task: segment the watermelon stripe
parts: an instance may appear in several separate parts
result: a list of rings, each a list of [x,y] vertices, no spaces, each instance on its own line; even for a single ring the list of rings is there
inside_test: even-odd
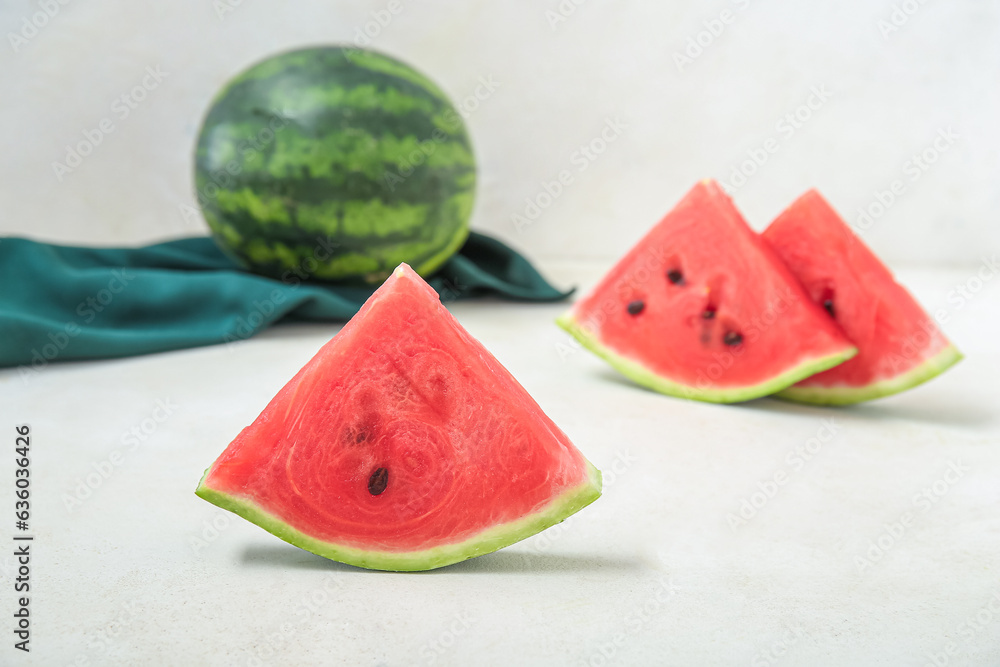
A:
[[[254,147],[247,138],[255,135],[256,131],[246,125],[217,127],[204,143],[198,155],[199,166],[210,174],[237,171],[250,174],[266,172],[277,178],[293,175],[288,173],[297,167],[315,177],[335,173],[339,169],[351,171],[365,170],[371,164],[380,162],[395,165],[397,171],[404,171],[407,166],[418,167],[425,163],[434,166],[464,165],[474,167],[474,159],[467,138],[436,135],[433,120],[417,113],[398,116],[373,112],[362,122],[354,122],[338,113],[339,118],[324,119],[318,132],[308,135],[291,126],[283,128],[272,141]],[[323,131],[324,127],[338,128],[349,123],[351,127],[351,134]],[[368,173],[369,177],[378,178],[381,173]],[[237,149],[242,143],[244,150]]]
[[[256,263],[282,270],[300,267],[303,257],[313,257],[321,240],[335,235],[340,250],[330,252],[332,259],[336,260],[355,255],[369,255],[375,260],[370,271],[392,270],[395,259],[401,247],[424,243],[428,249],[409,253],[415,268],[433,262],[443,255],[438,264],[460,248],[466,237],[466,233],[456,234],[471,212],[474,197],[469,193],[459,191],[435,205],[396,205],[391,215],[394,225],[400,217],[409,216],[414,230],[393,228],[379,234],[377,230],[363,235],[345,224],[346,207],[359,203],[355,200],[327,203],[329,215],[339,220],[339,226],[325,231],[318,225],[303,225],[293,213],[292,224],[277,223],[267,227],[261,220],[262,213],[261,204],[250,203],[227,210],[220,216],[209,216],[209,224],[225,229],[239,229],[242,239],[231,239],[230,243],[239,248]],[[246,201],[257,201],[251,189],[241,193]],[[336,273],[316,270],[316,277],[338,277]],[[383,217],[371,215],[372,224],[377,224]],[[438,220],[438,225],[425,224],[427,220]],[[246,245],[246,238],[253,241],[252,249]],[[221,224],[220,217],[225,217],[229,224]],[[261,242],[262,237],[270,239],[270,243]],[[286,213],[279,205],[276,210]]]
[[[309,137],[323,136],[332,130],[348,128],[375,135],[394,134],[401,136],[417,133],[428,140],[436,128],[447,135],[465,137],[459,116],[448,106],[436,101],[412,97],[396,88],[377,90],[371,85],[352,88],[338,87],[331,91],[321,88],[311,88],[298,93],[302,96],[312,93],[308,98],[299,100],[293,105],[284,103],[279,99],[228,101],[213,111],[208,120],[216,126],[226,124],[243,125],[247,128],[242,134],[248,137],[268,126],[268,120],[279,126],[287,121],[287,127],[296,128]]]
[[[325,234],[321,231],[293,227],[289,225],[279,225],[267,230],[259,229],[255,230],[254,226],[259,224],[251,213],[239,211],[230,215],[245,216],[246,224],[242,226],[242,234],[247,237],[264,237],[274,241],[299,245],[316,245],[319,239],[329,236],[339,236],[341,230],[336,228]],[[432,234],[422,230],[417,234],[395,231],[380,235],[372,233],[355,236],[344,236],[338,239],[338,245],[345,253],[379,248],[396,244],[438,240],[452,234]],[[421,217],[439,216],[442,211],[430,207]],[[340,218],[344,217],[345,211],[339,211],[335,214]]]
[[[349,50],[347,57],[351,62],[363,68],[369,75],[378,74],[390,76],[394,79],[404,81],[412,85],[414,89],[427,92],[433,95],[450,107],[451,103],[447,96],[435,83],[415,70],[397,61],[386,58],[374,53],[357,50]]]
[[[367,82],[351,87],[339,86],[332,88],[325,86],[310,86],[301,91],[302,99],[298,100],[295,108],[297,116],[308,115],[324,112],[331,108],[343,108],[353,111],[366,110],[396,114],[410,113],[416,111],[428,115],[439,113],[448,108],[447,104],[431,97],[410,95],[396,87],[381,87],[372,82]]]
[[[230,119],[255,118],[254,111],[265,110],[265,117],[283,111],[293,118],[299,113],[305,113],[315,107],[314,98],[307,93],[326,90],[319,86],[303,86],[301,81],[316,81],[318,72],[322,72],[322,79],[336,82],[335,90],[343,90],[348,99],[358,88],[375,89],[377,97],[384,97],[389,106],[399,106],[399,96],[407,96],[443,111],[452,109],[452,105],[437,89],[431,91],[405,78],[372,70],[351,68],[325,69],[310,65],[289,67],[271,77],[249,79],[236,82],[217,99],[207,119],[209,123]],[[376,108],[354,104],[353,108]]]
[[[474,170],[470,167],[438,168],[420,167],[407,177],[398,176],[396,165],[386,164],[382,180],[372,180],[362,174],[352,173],[341,173],[342,179],[330,178],[310,178],[305,176],[279,184],[265,174],[240,180],[240,189],[247,187],[259,193],[271,193],[270,196],[288,202],[290,209],[294,204],[319,205],[331,202],[378,199],[386,203],[404,202],[414,204],[429,203],[457,192],[469,191],[467,183],[474,178]],[[212,192],[208,180],[196,179],[196,185],[203,207],[218,209],[217,198],[209,196]],[[387,191],[384,179],[393,178]]]
[[[368,178],[377,180],[381,177],[385,164],[392,165],[397,173],[405,174],[409,168],[418,168],[424,165],[446,167],[454,164],[473,168],[473,157],[466,144],[457,142],[425,143],[422,148],[420,135],[379,137],[368,134],[356,136],[329,136],[316,140],[283,137],[276,145],[266,170],[270,176],[277,178],[309,176],[314,177],[335,177],[340,172],[363,172]]]
[[[344,278],[345,266],[350,266],[359,275],[384,272],[398,251],[398,244],[385,246],[381,253],[369,245],[361,251],[348,251],[332,254],[332,261],[314,268],[312,264],[303,262],[305,258],[314,256],[317,246],[312,247],[275,242],[265,243],[256,237],[237,248],[238,257],[252,257],[256,269],[262,267],[266,269],[263,273],[280,278],[287,278],[287,272],[298,274],[308,270],[310,278],[339,280]],[[427,273],[431,272],[461,247],[467,238],[467,231],[461,235],[452,237],[443,249],[432,248],[415,255],[415,267],[428,265]]]

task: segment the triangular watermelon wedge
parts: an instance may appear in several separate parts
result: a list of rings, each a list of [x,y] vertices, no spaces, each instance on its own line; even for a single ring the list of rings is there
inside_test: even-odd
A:
[[[204,499],[241,516],[290,543],[327,558],[362,567],[386,570],[429,570],[497,550],[554,525],[595,500],[601,494],[601,476],[504,367],[443,308],[436,292],[404,264],[378,289],[352,320],[285,385],[252,424],[241,432],[203,476],[196,493]]]
[[[603,277],[596,287],[557,322],[591,350],[639,384],[667,394],[710,402],[739,402],[771,394],[817,372],[836,366],[857,352],[821,308],[812,302],[789,270],[747,224],[718,184],[708,179],[699,183]]]
[[[817,191],[809,190],[774,220],[762,236],[797,277],[815,302],[824,306],[859,350],[857,356],[841,365],[808,378],[779,393],[779,397],[800,402],[819,404],[850,404],[898,393],[933,378],[960,360],[963,356],[948,340],[927,313]]]

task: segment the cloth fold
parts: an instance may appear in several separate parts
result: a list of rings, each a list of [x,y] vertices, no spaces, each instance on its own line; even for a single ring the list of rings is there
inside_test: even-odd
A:
[[[21,238],[0,239],[0,367],[27,366],[36,369],[53,361],[120,357],[242,340],[279,321],[345,321],[355,314],[376,287],[309,281],[305,272],[290,272],[280,281],[244,271],[220,251],[210,237],[193,237],[137,248],[91,248],[54,245]],[[512,300],[546,302],[562,300],[571,294],[552,287],[523,256],[496,239],[473,231],[463,248],[428,280],[446,304],[452,300],[491,295]]]

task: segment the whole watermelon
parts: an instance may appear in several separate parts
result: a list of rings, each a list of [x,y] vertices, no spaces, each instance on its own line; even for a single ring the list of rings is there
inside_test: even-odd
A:
[[[402,261],[424,276],[434,271],[465,243],[474,196],[476,173],[470,142],[461,117],[444,93],[425,76],[400,61],[370,50],[330,46],[295,50],[262,61],[236,77],[216,97],[200,129],[195,156],[195,183],[199,204],[218,244],[226,253],[251,270],[288,281],[307,277],[332,280],[355,279],[380,283]]]

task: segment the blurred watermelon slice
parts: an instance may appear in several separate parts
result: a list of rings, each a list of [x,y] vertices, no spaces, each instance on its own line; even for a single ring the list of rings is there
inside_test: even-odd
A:
[[[959,361],[963,357],[938,328],[935,322],[817,191],[809,190],[774,220],[762,236],[797,277],[814,302],[822,306],[860,351],[855,357],[836,367],[812,376],[778,393],[779,397],[799,402],[819,404],[851,404],[901,392],[935,377]]]
[[[663,393],[710,402],[737,402],[771,394],[813,374],[837,365],[857,352],[830,318],[810,299],[791,272],[748,225],[718,183],[708,180],[699,183],[603,277],[596,287],[556,322],[592,351],[635,382]]]

